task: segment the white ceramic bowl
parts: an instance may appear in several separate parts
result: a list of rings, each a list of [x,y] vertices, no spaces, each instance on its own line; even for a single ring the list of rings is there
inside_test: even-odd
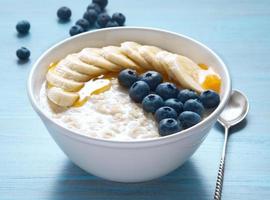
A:
[[[45,52],[37,61],[34,65],[29,76],[28,85],[28,94],[33,107],[43,121],[49,132],[59,146],[68,157],[78,166],[90,173],[105,179],[121,182],[138,182],[151,180],[167,174],[182,165],[196,150],[200,146],[223,109],[228,99],[231,92],[231,82],[227,67],[222,61],[214,52],[204,45],[188,37],[179,34],[157,29],[133,27],[124,27],[122,28],[112,28],[89,32],[73,37],[67,39],[57,44]],[[211,66],[219,73],[222,78],[221,102],[214,112],[200,123],[191,128],[169,136],[153,139],[137,141],[113,141],[100,139],[84,136],[61,125],[48,116],[41,108],[39,104],[39,92],[49,65],[51,62],[55,62],[63,58],[68,54],[78,51],[85,47],[102,47],[108,45],[118,45],[124,41],[135,41],[144,44],[157,46],[170,51],[184,55],[192,59],[198,63],[205,63]]]

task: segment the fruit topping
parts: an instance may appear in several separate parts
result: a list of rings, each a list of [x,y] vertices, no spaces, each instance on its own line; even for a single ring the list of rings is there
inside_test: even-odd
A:
[[[206,109],[207,108],[214,108],[218,106],[220,102],[220,98],[218,94],[214,91],[210,90],[205,90],[207,91],[202,92],[200,96],[200,100]]]
[[[161,136],[165,136],[178,132],[182,130],[181,124],[176,119],[172,118],[166,118],[168,119],[164,119],[160,121],[158,127],[159,133]]]
[[[198,99],[199,97],[196,92],[192,91],[194,90],[185,89],[183,90],[181,90],[178,94],[177,98],[183,103],[185,103],[187,100],[192,99]]]
[[[126,88],[130,88],[134,82],[135,83],[139,79],[137,74],[135,70],[129,69],[125,69],[120,72],[118,76],[118,80],[120,85]]]
[[[206,76],[203,83],[202,84],[203,88],[207,90],[208,89],[215,90],[213,91],[219,92],[220,90],[221,84],[221,80],[219,76],[215,74],[210,74]]]
[[[152,91],[154,91],[158,85],[162,83],[163,82],[163,78],[162,78],[161,74],[155,71],[148,71],[146,72],[140,76],[140,80],[143,81],[145,81],[149,86]]]
[[[151,94],[147,95],[143,100],[142,103],[143,110],[146,112],[155,113],[157,109],[158,109],[163,106],[164,106],[164,102],[162,98],[159,95],[155,94]]]
[[[185,128],[189,128],[197,124],[201,121],[201,117],[197,113],[190,111],[185,111],[181,113],[178,118],[181,123],[184,129]]]
[[[145,96],[147,96],[150,92],[150,88],[146,82],[142,81],[138,81],[134,83],[131,87],[129,91],[129,95],[132,100],[137,103],[141,103]]]
[[[191,99],[187,100],[184,104],[184,108],[183,106],[184,111],[191,111],[196,113],[200,115],[201,116],[202,116],[204,109],[203,105],[199,100],[195,99]]]
[[[165,101],[165,106],[166,106],[173,108],[179,115],[183,110],[183,103],[179,100],[175,98],[172,98]]]
[[[169,82],[165,82],[160,84],[159,84],[156,89],[156,93],[161,96],[164,100],[166,100],[170,98],[176,98],[178,93],[178,90],[176,86],[175,85],[175,84]]]
[[[176,119],[177,117],[177,113],[173,108],[166,106],[162,106],[164,107],[160,107],[155,113],[155,118],[157,122],[159,122],[164,119],[168,118],[172,118]]]

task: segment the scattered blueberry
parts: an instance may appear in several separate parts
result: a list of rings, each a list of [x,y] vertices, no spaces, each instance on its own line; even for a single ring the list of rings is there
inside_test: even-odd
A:
[[[199,100],[195,99],[191,99],[187,100],[184,104],[184,111],[191,111],[196,113],[200,115],[201,116],[202,116],[204,109],[204,108],[202,104]]]
[[[135,70],[130,69],[126,69],[124,70],[123,70],[119,73],[118,78],[119,84],[126,88],[130,88],[134,82],[135,83],[139,79],[137,74]]]
[[[185,111],[181,113],[178,118],[181,123],[183,127],[183,128],[187,128],[191,127],[195,125],[201,121],[201,117],[197,113],[190,111]]]
[[[30,52],[27,48],[23,47],[22,47],[16,51],[16,53],[17,57],[21,60],[27,60],[30,56],[31,53]]]
[[[84,13],[83,18],[87,20],[89,23],[89,25],[93,25],[96,21],[98,16],[98,14],[95,10],[91,9],[90,9]]]
[[[70,9],[70,8],[64,6],[64,7],[59,8],[57,11],[57,15],[60,20],[66,21],[70,19],[72,13]]]
[[[85,30],[83,31],[87,31],[90,25],[88,21],[89,20],[83,19],[79,19],[78,21],[77,19],[76,25],[82,26],[81,27]]]
[[[98,4],[101,8],[102,10],[107,6],[108,2],[108,0],[92,0],[92,2]]]
[[[112,27],[118,27],[119,26],[117,22],[113,21],[109,21],[106,25],[105,27],[107,28]]]
[[[164,119],[160,121],[158,126],[159,134],[162,136],[166,136],[171,134],[176,133],[182,130],[181,123],[180,125],[179,121],[173,118],[166,118],[168,119]]]
[[[164,82],[164,83],[159,84],[156,89],[156,93],[161,96],[164,100],[166,100],[170,98],[176,98],[178,93],[178,90],[176,86],[172,83],[168,82]]]
[[[77,25],[73,26],[72,26],[69,31],[70,35],[73,36],[81,33],[85,31],[84,30],[81,26]]]
[[[155,113],[157,109],[158,109],[163,106],[164,106],[164,102],[162,98],[158,95],[154,94],[150,94],[148,95],[144,98],[142,102],[142,106],[145,112],[148,112]]]
[[[140,80],[145,81],[149,86],[152,91],[154,91],[158,85],[162,83],[163,82],[163,78],[162,78],[161,74],[155,71],[148,71],[146,72],[140,76]]]
[[[131,87],[129,91],[129,95],[132,100],[137,103],[141,103],[145,96],[146,96],[150,93],[150,89],[148,85],[148,84],[143,81],[138,81],[134,83]]]
[[[28,21],[24,20],[20,21],[16,24],[16,31],[17,29],[18,33],[23,34],[25,34],[29,32],[30,28],[30,23]]]
[[[176,119],[177,117],[177,113],[173,108],[166,106],[162,107],[160,107],[155,113],[155,118],[157,122],[159,122],[164,119],[168,118],[172,118]]]
[[[98,4],[94,3],[90,3],[92,4],[88,5],[87,10],[91,10],[91,9],[95,10],[98,14],[101,13],[101,8]]]
[[[213,108],[218,106],[220,102],[220,98],[219,94],[218,94],[215,92],[211,90],[207,90],[203,92],[202,92],[200,96],[200,99],[202,103],[205,106],[203,107],[209,108]]]
[[[112,16],[112,20],[117,22],[120,26],[123,26],[125,22],[125,20],[126,20],[124,15],[122,13],[116,12],[118,13],[114,13]]]
[[[197,99],[199,98],[196,92],[193,91],[188,89],[183,89],[185,90],[181,90],[178,95],[177,98],[183,103],[185,103],[187,100],[192,99]]]
[[[111,21],[111,17],[106,13],[102,13],[98,16],[97,20],[97,24],[98,24],[100,28],[104,28],[109,21]]]
[[[172,98],[165,101],[165,106],[166,106],[173,108],[179,115],[182,111],[183,113],[183,105],[181,101],[175,98]]]

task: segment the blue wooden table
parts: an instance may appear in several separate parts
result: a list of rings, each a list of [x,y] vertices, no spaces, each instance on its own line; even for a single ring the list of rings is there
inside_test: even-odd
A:
[[[107,200],[126,199],[130,200],[144,199],[171,200],[175,199],[194,200],[208,200],[212,198],[223,140],[222,128],[215,126],[201,147],[189,161],[171,174],[157,180],[138,184],[125,184],[109,182],[88,174],[70,162],[68,158],[60,151],[31,107],[26,94],[26,80],[32,65],[41,53],[55,43],[67,37],[69,28],[82,14],[90,1],[77,0],[71,1],[64,1],[48,0],[44,1],[30,0],[0,0],[0,89],[1,93],[0,104],[0,200],[43,200],[92,199]],[[251,109],[247,119],[244,123],[232,130],[229,140],[223,195],[224,200],[270,199],[270,92],[270,0],[229,0],[172,0],[168,1],[154,0],[137,1],[111,0],[108,9],[109,14],[119,10],[127,16],[127,25],[157,27],[188,35],[204,43],[217,52],[224,60],[230,69],[233,81],[233,87],[241,90],[246,93],[250,101]],[[69,6],[73,13],[72,20],[65,24],[58,23],[55,13],[58,8],[63,5]],[[16,21],[27,18],[31,23],[31,33],[25,37],[18,37],[15,30]],[[15,51],[21,46],[25,46],[32,50],[31,60],[26,63],[21,63],[16,60]]]

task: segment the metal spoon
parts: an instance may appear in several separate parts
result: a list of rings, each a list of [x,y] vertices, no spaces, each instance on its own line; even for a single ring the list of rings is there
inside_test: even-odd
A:
[[[214,196],[214,200],[221,200],[221,196],[223,183],[224,171],[225,161],[226,149],[229,131],[230,127],[234,126],[240,122],[245,118],[247,114],[249,109],[249,105],[247,97],[242,93],[240,91],[234,90],[233,90],[230,98],[228,103],[218,119],[218,122],[224,127],[225,131],[225,137],[224,141],[222,154],[220,162],[218,174],[216,184],[215,192]]]

